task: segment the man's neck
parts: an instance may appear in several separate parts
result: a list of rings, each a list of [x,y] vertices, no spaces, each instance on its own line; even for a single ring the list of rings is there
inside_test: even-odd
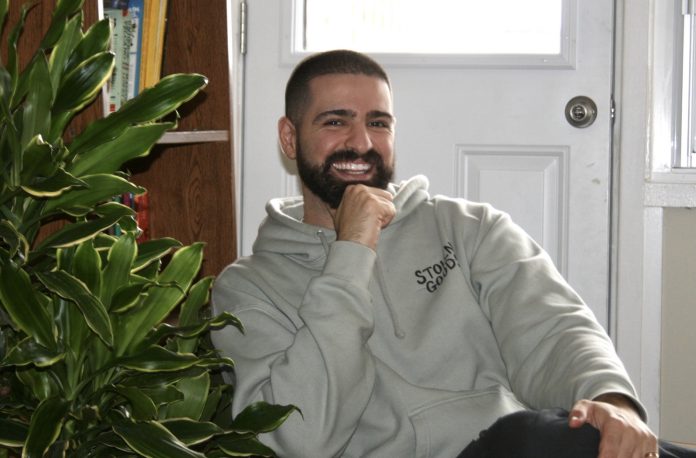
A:
[[[329,205],[323,201],[306,188],[303,188],[304,212],[302,221],[305,223],[333,230],[335,229],[334,218],[335,210],[332,210]]]

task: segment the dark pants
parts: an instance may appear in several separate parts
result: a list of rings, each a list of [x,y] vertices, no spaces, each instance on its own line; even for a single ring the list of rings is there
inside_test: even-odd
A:
[[[568,412],[560,409],[538,411],[524,411],[511,414],[501,418],[486,430],[461,453],[458,458],[594,458],[598,457],[599,431],[587,424],[577,429],[571,429],[568,425]],[[683,448],[660,440],[660,458],[696,458],[696,451]]]

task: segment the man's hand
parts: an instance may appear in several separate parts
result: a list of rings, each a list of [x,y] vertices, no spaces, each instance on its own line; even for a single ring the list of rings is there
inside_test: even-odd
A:
[[[351,185],[346,188],[341,202],[334,216],[334,223],[337,233],[337,240],[353,241],[367,246],[375,250],[382,228],[386,227],[394,217],[396,212],[393,202],[393,197],[388,191],[363,185]]]
[[[588,423],[600,431],[599,458],[644,458],[648,452],[658,452],[658,443],[656,437],[640,417],[631,401],[622,395],[609,394],[597,397],[595,401],[584,400],[578,401],[570,412],[569,419],[569,427],[576,428]]]

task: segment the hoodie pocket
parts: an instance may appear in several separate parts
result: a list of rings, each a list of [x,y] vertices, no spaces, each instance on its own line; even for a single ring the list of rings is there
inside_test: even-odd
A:
[[[421,406],[410,413],[410,419],[415,431],[416,441],[416,457],[423,458],[438,457],[455,457],[473,440],[477,438],[480,432],[490,426],[500,417],[527,408],[509,391],[500,385],[480,390],[462,392],[426,405]]]

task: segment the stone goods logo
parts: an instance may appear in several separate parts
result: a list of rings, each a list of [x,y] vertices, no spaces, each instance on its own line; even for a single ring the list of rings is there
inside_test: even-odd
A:
[[[444,257],[436,263],[421,269],[414,272],[418,285],[425,285],[428,292],[433,293],[440,287],[451,270],[459,266],[459,262],[457,258],[452,242],[448,242],[443,248]]]

